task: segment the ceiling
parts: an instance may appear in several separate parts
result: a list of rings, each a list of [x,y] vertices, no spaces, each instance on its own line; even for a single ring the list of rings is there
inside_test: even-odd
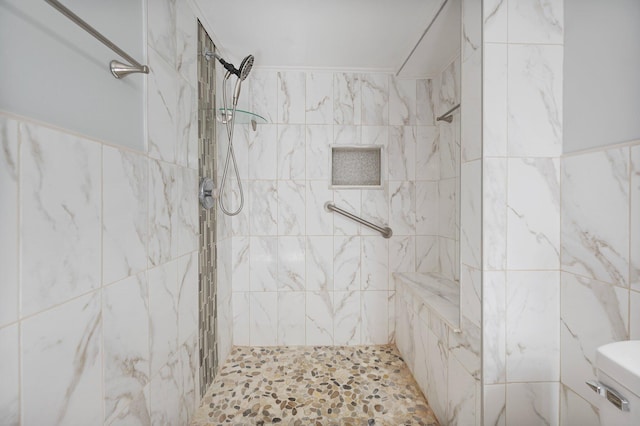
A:
[[[256,68],[346,70],[380,72],[398,72],[446,0],[226,0],[195,0],[202,13],[203,23],[223,55],[236,63],[249,53],[254,54]],[[450,61],[459,52],[460,40],[459,10],[453,22],[443,22],[445,17],[453,14],[441,13],[432,28],[440,27],[439,31],[430,30],[420,44],[430,40],[430,49],[417,48],[399,75],[407,77],[430,77],[432,67],[438,73],[448,64],[434,58],[443,57]],[[438,45],[437,39],[448,41],[448,46]],[[432,53],[434,46],[438,47],[437,56]]]

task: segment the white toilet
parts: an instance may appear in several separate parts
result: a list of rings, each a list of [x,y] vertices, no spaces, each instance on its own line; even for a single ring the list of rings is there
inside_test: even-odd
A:
[[[588,386],[605,398],[600,405],[600,421],[602,425],[640,425],[640,339],[632,341],[621,341],[612,343],[599,347],[596,354],[597,382],[587,382]]]

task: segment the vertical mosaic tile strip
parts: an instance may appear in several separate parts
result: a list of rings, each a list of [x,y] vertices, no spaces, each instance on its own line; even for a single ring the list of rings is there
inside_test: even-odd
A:
[[[200,208],[199,213],[200,240],[199,263],[199,331],[200,351],[199,355],[200,383],[200,396],[204,394],[213,381],[218,364],[217,351],[216,324],[217,320],[216,309],[217,304],[216,289],[216,207],[209,210]],[[216,182],[216,173],[215,166],[216,162],[215,117],[215,61],[207,61],[203,55],[198,55],[198,129],[199,151],[199,177],[212,177]],[[198,28],[198,52],[214,51],[215,47],[213,43],[203,27],[199,23]]]

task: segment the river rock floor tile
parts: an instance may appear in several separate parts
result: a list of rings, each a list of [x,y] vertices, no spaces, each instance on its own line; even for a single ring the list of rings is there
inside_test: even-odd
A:
[[[389,425],[438,425],[436,418],[396,348],[392,345],[378,346],[323,347],[235,347],[201,402],[201,406],[194,418],[193,426],[229,424],[234,425],[268,425],[277,424],[306,426]]]

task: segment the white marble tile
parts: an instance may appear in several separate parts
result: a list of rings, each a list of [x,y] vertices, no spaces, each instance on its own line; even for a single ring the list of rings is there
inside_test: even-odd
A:
[[[278,244],[277,237],[250,237],[250,288],[252,292],[259,291],[277,291],[278,267],[278,259],[277,252]]]
[[[250,179],[273,180],[277,178],[277,160],[278,156],[277,141],[277,130],[278,126],[274,124],[261,124],[256,131],[251,130],[247,130],[249,160],[248,165],[248,175]]]
[[[482,229],[482,170],[481,163],[479,160],[462,164],[461,171],[460,204],[460,258],[462,263],[478,269],[481,267]]]
[[[103,419],[103,413],[101,341],[102,319],[100,312],[100,292],[94,292],[22,321],[21,329],[21,398],[22,424],[100,424]]]
[[[101,252],[100,235],[101,213],[100,209],[101,193],[100,177],[101,161],[101,148],[99,144],[83,140],[76,137],[33,125],[21,125],[20,184],[20,255],[21,315],[26,316],[84,293],[100,285],[100,264]]]
[[[395,320],[396,316],[395,303],[396,294],[395,290],[392,290],[387,293],[387,298],[388,316],[387,320],[388,324],[388,333],[387,342],[391,343],[395,343],[395,335],[396,331],[395,327],[396,323]],[[393,287],[395,288],[395,284]]]
[[[277,225],[278,231],[278,235],[304,235],[306,228],[305,219],[306,221],[306,214],[305,210],[306,204],[305,200],[306,196],[306,182],[303,180],[281,180],[277,182],[278,194],[277,193],[278,202],[278,221]]]
[[[243,124],[239,123],[234,126],[233,139],[233,151],[235,156],[239,174],[243,184],[246,184],[245,180],[249,179],[249,161],[250,144],[254,144],[252,154],[258,157],[263,143],[273,143],[272,134],[274,126],[271,125],[264,128],[264,124],[259,126],[260,133],[254,132],[249,124]],[[218,185],[221,185],[228,148],[228,137],[226,125],[222,124],[217,124],[218,136],[217,140],[218,154],[217,165]],[[251,179],[258,175],[263,175],[272,176],[275,165],[273,163],[276,159],[273,153],[269,151],[265,155],[265,161],[269,161],[269,164],[255,163],[259,158],[252,158],[251,166],[252,164]],[[233,167],[232,158],[228,166],[227,177],[228,181],[237,179]],[[229,188],[237,187],[235,180]],[[253,170],[253,167],[259,167],[259,170]],[[228,189],[225,183],[225,191]]]
[[[386,226],[389,222],[389,186],[386,182],[381,189],[369,190],[362,190],[361,197],[361,217],[373,223]],[[378,232],[367,227],[361,226],[361,234],[363,235],[380,236]]]
[[[182,255],[192,251],[198,250],[199,244],[199,209],[198,192],[199,186],[198,171],[191,169],[180,167],[177,168],[178,186],[178,199],[176,223],[177,223],[177,255]]]
[[[333,74],[326,72],[310,72],[306,74],[306,124],[333,124],[333,92]]]
[[[157,373],[153,375],[149,388],[149,393],[151,420],[151,424],[169,425],[180,424],[186,424],[186,419],[181,419],[180,415],[182,378],[180,365],[177,356],[172,358],[170,363],[164,365]]]
[[[176,69],[192,86],[197,87],[198,82],[197,69],[198,54],[202,52],[197,52],[198,46],[198,21],[188,2],[183,2],[177,1],[176,6]]]
[[[394,236],[389,239],[389,270],[392,276],[394,272],[416,272],[416,236]],[[389,283],[392,290],[394,287],[394,280],[390,276]]]
[[[150,323],[151,376],[156,375],[161,368],[177,355],[178,347],[178,326],[179,308],[178,277],[177,261],[173,261],[150,270],[148,272]]]
[[[448,357],[447,344],[445,341],[439,340],[433,332],[429,329],[428,334],[428,352],[427,359],[429,360],[427,378],[428,376],[428,384],[426,397],[437,418],[443,423],[448,419],[447,412],[448,402],[447,398],[448,390]]]
[[[629,285],[629,150],[625,148],[616,148],[608,150],[563,158],[562,195],[562,262],[564,270],[625,287]]]
[[[461,64],[461,84],[464,89],[461,94],[461,104],[466,106],[460,110],[460,140],[461,148],[459,161],[464,162],[470,161],[478,159],[482,156],[482,135],[483,131],[482,122],[482,88],[483,84],[482,79],[482,53],[478,51]],[[470,0],[467,2],[477,4],[477,1]]]
[[[560,345],[560,339],[558,325],[560,317],[560,295],[558,290],[560,282],[559,272],[553,271],[536,271],[514,272],[509,271],[507,275],[506,300],[506,373],[508,382],[523,381],[558,381],[560,373],[559,357]]]
[[[334,345],[357,345],[361,344],[361,323],[362,319],[361,310],[361,291],[355,291],[347,292],[337,291],[334,294]]]
[[[416,235],[438,235],[439,202],[438,191],[438,183],[435,181],[418,181],[415,183],[416,191]]]
[[[233,290],[234,292],[245,291],[249,291],[250,285],[250,281],[249,277],[250,271],[250,241],[249,237],[233,237],[232,244],[232,252],[231,259]]]
[[[306,337],[306,345],[334,345],[334,340],[333,331],[334,323],[333,292],[322,291],[320,292],[306,292],[306,319],[305,323]]]
[[[333,192],[329,189],[327,181],[307,181],[306,194],[306,235],[333,235],[334,214],[325,210],[324,204],[329,201],[333,201]]]
[[[104,288],[102,299],[104,362],[105,423],[111,423],[120,418],[124,412],[131,413],[135,398],[139,395],[150,380],[149,319],[149,306],[147,278],[145,273],[141,273]]]
[[[232,296],[233,314],[233,345],[249,346],[251,344],[250,339],[250,323],[251,325],[250,316],[250,292],[234,292]]]
[[[339,124],[348,124],[357,125],[361,124],[362,107],[361,86],[361,75],[349,73],[335,73],[333,76],[333,105],[334,123]]]
[[[474,324],[479,327],[482,321],[481,312],[482,289],[481,274],[480,269],[473,268],[463,264],[460,269],[460,312]]]
[[[365,145],[378,145],[383,147],[383,154],[388,149],[389,141],[389,126],[371,125],[361,126],[361,143]],[[386,174],[383,174],[383,180],[386,180]]]
[[[387,74],[362,74],[361,92],[362,100],[362,125],[387,125],[389,122],[389,77]]]
[[[18,426],[20,423],[20,372],[19,349],[19,340],[18,323],[0,329],[0,359],[2,359],[0,366],[0,374],[3,379],[0,388],[0,423],[9,426]]]
[[[197,83],[194,85],[180,78],[178,78],[176,121],[177,138],[175,142],[176,158],[176,163],[180,165],[194,169],[198,169],[198,104]]]
[[[416,180],[438,180],[440,176],[439,151],[439,134],[438,127],[434,126],[416,126]]]
[[[416,128],[413,126],[394,126],[389,128],[389,142],[388,157],[389,179],[394,180],[414,180],[416,175]]]
[[[467,59],[475,53],[479,51],[482,41],[482,3],[474,0],[462,0],[462,25],[463,51],[462,55],[463,61]],[[465,87],[464,83],[461,87]]]
[[[389,125],[412,125],[416,124],[416,108],[417,84],[415,79],[408,79],[404,80],[393,76],[390,79],[389,108]]]
[[[304,291],[306,282],[305,277],[306,266],[305,268],[305,261],[306,237],[287,237],[279,236],[277,244],[278,261],[277,270],[277,285],[279,291]]]
[[[150,384],[148,384],[142,392],[131,396],[131,403],[124,407],[110,418],[108,422],[105,422],[106,425],[151,425],[149,395]]]
[[[610,284],[602,283],[568,273],[563,273],[561,289],[561,335],[562,353],[561,360],[562,382],[596,406],[599,398],[588,388],[583,385],[584,381],[596,378],[595,361],[596,351],[599,346],[616,341],[628,339],[629,297],[629,291]]]
[[[452,108],[460,102],[460,57],[458,56],[441,72],[436,111],[437,111],[436,115],[440,115]]]
[[[563,47],[548,45],[514,45],[508,46],[508,152],[510,156],[545,157],[559,156],[562,151],[562,89]]]
[[[198,387],[199,365],[199,358],[198,338],[195,334],[181,345],[178,359],[180,375],[178,383],[180,391],[179,406],[180,423],[184,424],[189,424],[199,404],[199,391]],[[223,357],[220,361],[224,361]]]
[[[561,385],[560,399],[560,425],[567,426],[575,425],[588,426],[599,426],[602,424],[598,408],[592,405],[580,397],[565,385]]]
[[[153,49],[148,49],[148,63],[150,70],[148,81],[147,100],[148,142],[148,154],[153,158],[173,163],[176,159],[176,139],[179,134],[177,128],[178,90],[178,76],[173,65],[168,63]]]
[[[259,181],[249,181],[249,228],[251,235],[277,235],[278,227],[278,204],[277,181],[263,180]]]
[[[362,309],[361,307],[362,325],[362,344],[372,344],[376,345],[389,343],[388,340],[388,291],[362,291],[361,295]]]
[[[225,221],[231,221],[231,234],[234,236],[245,236],[250,235],[251,197],[251,182],[245,181],[242,184],[244,195],[244,204],[242,210],[236,215],[231,217],[224,214],[221,209],[219,203],[217,203],[217,217],[218,222]],[[239,187],[236,180],[232,179],[222,196],[225,198],[225,208],[237,210],[240,205],[240,196]],[[226,197],[228,193],[233,193],[233,197]]]
[[[340,208],[359,216],[361,215],[361,191],[352,189],[348,190],[333,190],[334,204]],[[334,215],[334,235],[360,235],[360,225],[352,220],[341,215]]]
[[[440,237],[452,238],[456,238],[456,228],[457,228],[459,212],[456,205],[456,197],[458,190],[456,183],[458,181],[454,178],[442,180],[438,181],[438,228]]]
[[[506,270],[507,254],[507,159],[501,158],[488,158],[483,161],[482,169],[483,195],[482,205],[483,213],[483,262],[485,270]]]
[[[482,148],[484,157],[497,156],[503,157],[507,155],[508,138],[507,133],[508,110],[507,101],[507,89],[508,85],[507,74],[508,64],[507,44],[498,44],[486,43],[483,50],[484,54],[483,103],[483,135]]]
[[[508,41],[508,16],[507,11],[508,5],[508,1],[502,0],[488,0],[483,2],[483,42],[486,43],[500,42],[505,43]]]
[[[366,236],[362,237],[361,250],[361,290],[387,290],[389,285],[388,283],[389,265],[389,241],[379,236]]]
[[[413,310],[407,307],[407,292],[403,287],[399,287],[396,293],[395,310],[398,313],[395,319],[396,337],[395,342],[397,348],[425,394],[426,394],[426,385],[422,383],[426,376],[426,372],[420,377],[416,374],[415,361],[416,357],[415,350],[415,342],[413,338],[413,327],[419,325],[415,319]],[[426,364],[422,367],[426,369]]]
[[[435,108],[434,90],[433,81],[430,79],[418,79],[416,82],[416,125],[422,125],[433,126],[435,123],[435,118],[434,114]]]
[[[334,250],[333,266],[334,276],[334,291],[351,291],[360,289],[361,250],[361,238],[354,236],[346,237],[336,236],[333,238]]]
[[[640,292],[632,291],[630,293],[630,339],[635,340],[640,340]]]
[[[306,179],[310,179],[326,180],[328,183],[330,176],[330,146],[333,136],[332,127],[328,125],[306,125]]]
[[[147,265],[148,208],[148,166],[146,158],[142,156],[129,151],[123,151],[107,146],[103,146],[103,208],[102,259],[103,264],[102,273],[102,284],[108,284],[146,269]]]
[[[19,232],[18,223],[18,192],[19,170],[18,149],[19,145],[17,121],[0,116],[0,192],[2,196],[0,204],[0,234],[2,238],[0,242],[0,270],[2,270],[2,280],[0,286],[0,326],[18,320],[18,295],[19,291],[18,272],[18,236]]]
[[[161,0],[147,5],[147,44],[161,54],[166,61],[173,67],[176,62],[176,4],[175,0]]]
[[[476,387],[474,378],[465,370],[455,357],[450,356],[448,360],[449,363],[448,368],[448,388],[449,392],[448,397],[447,420],[447,424],[472,425],[476,425],[476,416],[480,416],[480,412],[476,412],[476,398],[480,398],[476,394]]]
[[[545,424],[551,426],[557,426],[559,421],[559,383],[555,382],[541,382],[537,383],[511,383],[506,385],[506,425],[516,424],[524,426]]]
[[[453,178],[459,175],[459,153],[460,149],[459,142],[456,138],[457,132],[457,127],[460,119],[456,116],[451,124],[446,123],[438,125],[439,137],[438,146],[440,179]]]
[[[306,177],[305,146],[305,128],[301,125],[277,125],[277,141],[278,156],[277,160],[278,166],[278,179],[303,179]]]
[[[148,255],[150,266],[157,266],[175,257],[177,252],[177,237],[178,231],[177,220],[178,216],[177,205],[179,192],[177,170],[175,166],[159,161],[150,160],[149,165],[149,232]]]
[[[508,160],[508,173],[507,194],[508,198],[507,213],[507,268],[513,270],[558,269],[560,262],[560,179],[559,160],[543,158],[516,158]]]
[[[301,345],[305,345],[305,292],[301,291],[287,292],[278,292],[278,311],[277,334],[277,344],[280,346]]]
[[[392,228],[394,235],[414,235],[416,231],[416,195],[414,182],[405,182],[393,181],[389,183],[389,195],[390,207],[389,205],[390,219],[389,226]]]
[[[484,403],[484,408],[483,412],[484,414],[483,425],[506,426],[506,384],[495,384],[493,385],[483,385],[484,393],[483,401]]]
[[[502,271],[484,271],[482,286],[483,322],[482,326],[483,338],[483,379],[485,384],[504,383],[506,379],[506,273]]]
[[[265,118],[268,123],[277,123],[277,117],[278,106],[277,99],[278,89],[277,72],[268,70],[253,70],[250,77],[247,80],[249,84],[248,91],[240,95],[248,100],[249,110]],[[270,149],[274,150],[274,145],[270,145]]]
[[[409,330],[411,334],[407,333],[412,342],[413,359],[411,368],[415,379],[425,395],[428,391],[429,375],[428,360],[428,339],[429,335],[428,328],[428,324],[415,312],[410,307],[411,313],[409,316],[409,321],[414,321]]]
[[[334,262],[333,237],[327,236],[306,236],[306,279],[304,283],[305,287],[304,289],[308,291],[332,291],[334,288]]]
[[[630,285],[632,290],[640,291],[640,145],[630,147],[631,165],[631,175],[630,188],[631,194],[630,198],[631,202],[630,209],[630,255]]]
[[[250,295],[251,320],[250,325],[250,342],[252,346],[274,346],[278,344],[277,339],[278,299],[278,293],[274,292],[252,292]]]
[[[177,259],[178,277],[178,343],[182,344],[190,338],[198,333],[199,315],[199,279],[198,252],[196,251]],[[218,298],[224,294],[223,287],[224,282],[218,282]]]
[[[432,236],[416,236],[416,272],[439,272],[439,247],[438,243],[439,241],[438,237]]]
[[[303,72],[287,71],[277,73],[277,122],[292,124],[296,123],[305,124],[305,104],[306,82],[305,84],[306,74]]]
[[[451,280],[458,281],[459,279],[459,275],[458,244],[456,240],[452,238],[439,237],[438,247],[439,251],[439,270],[442,276]]]
[[[510,43],[529,43],[552,44],[563,44],[564,40],[564,13],[562,0],[549,0],[542,3],[536,0],[507,0],[508,6],[508,35]]]

